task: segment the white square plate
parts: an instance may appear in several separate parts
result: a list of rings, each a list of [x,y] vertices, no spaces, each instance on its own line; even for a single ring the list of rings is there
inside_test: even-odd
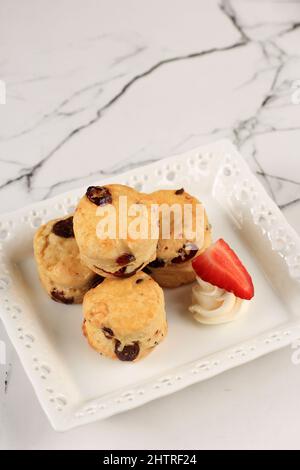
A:
[[[161,188],[184,188],[204,202],[213,228],[214,240],[222,236],[237,251],[252,275],[256,290],[256,295],[247,314],[235,322],[217,326],[204,326],[195,322],[188,310],[191,294],[191,286],[165,291],[169,330],[167,338],[152,354],[140,362],[132,364],[114,361],[101,357],[89,347],[81,332],[82,315],[80,306],[64,306],[51,301],[40,286],[33,258],[32,241],[35,230],[42,222],[72,212],[85,187],[2,216],[0,220],[0,309],[1,317],[39,399],[55,430],[64,430],[118,413],[171,393],[289,344],[300,336],[300,240],[231,143],[227,141],[220,141],[104,181],[128,184],[146,192]]]

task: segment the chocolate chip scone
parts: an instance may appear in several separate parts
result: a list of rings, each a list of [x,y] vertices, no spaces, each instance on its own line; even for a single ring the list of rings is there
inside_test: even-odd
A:
[[[84,318],[83,325],[83,332],[92,348],[105,356],[122,361],[136,361],[142,358],[152,351],[163,339],[167,332],[167,325],[163,291],[153,279],[142,271],[126,279],[118,279],[106,278],[102,284],[91,290],[85,295],[83,305]]]
[[[89,289],[102,282],[103,278],[97,275],[82,263],[80,258],[78,246],[74,237],[73,226],[73,216],[53,220],[40,227],[36,233],[34,239],[34,252],[40,278],[42,284],[49,295],[55,301],[67,304],[77,303],[81,303],[84,295]]]
[[[160,205],[166,205],[171,208],[175,204],[181,205],[182,211],[182,217],[181,226],[184,227],[184,206],[189,204],[191,217],[190,218],[192,224],[191,227],[196,235],[187,238],[187,234],[182,230],[181,236],[177,237],[179,233],[176,227],[176,221],[171,212],[170,229],[170,235],[167,239],[163,233],[163,212],[160,210],[160,233],[158,242],[156,259],[144,269],[149,274],[163,287],[175,287],[195,281],[195,274],[192,265],[192,259],[205,250],[211,243],[211,227],[209,223],[205,209],[197,199],[186,192],[183,188],[175,190],[162,190],[151,193],[150,196]],[[202,217],[200,222],[203,229],[198,237],[196,230],[196,220],[198,216]],[[201,205],[201,210],[197,210],[197,206]]]
[[[74,229],[75,235],[83,262],[92,270],[105,277],[113,277],[124,278],[133,275],[139,271],[156,257],[156,249],[158,238],[158,230],[151,234],[151,207],[152,201],[148,195],[142,194],[127,186],[114,184],[116,185],[94,186],[88,188],[85,195],[80,201],[74,215]],[[129,229],[137,218],[136,214],[130,215],[130,208],[138,208],[141,212],[142,225],[147,228],[147,235],[137,233],[136,237],[131,236]],[[112,230],[116,220],[115,229],[109,232],[104,223],[109,214],[113,214],[110,220]],[[123,221],[121,229],[120,222],[120,217]],[[127,211],[124,205],[126,199]]]

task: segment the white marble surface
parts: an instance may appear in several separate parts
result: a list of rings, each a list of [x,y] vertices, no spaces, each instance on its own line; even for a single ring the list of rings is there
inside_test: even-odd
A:
[[[291,223],[300,234],[300,101],[292,85],[300,78],[300,0],[233,0],[229,1],[201,0],[153,0],[149,3],[145,0],[65,0],[58,2],[42,0],[2,0],[0,7],[0,77],[7,85],[7,104],[0,106],[0,212],[10,210],[91,181],[102,175],[116,174],[131,167],[161,158],[225,136],[237,143],[244,156]],[[51,429],[1,325],[0,339],[7,342],[7,366],[0,366],[0,448],[300,448],[300,410],[299,405],[300,369],[291,363],[292,350],[286,349],[133,411],[63,434],[57,434]]]

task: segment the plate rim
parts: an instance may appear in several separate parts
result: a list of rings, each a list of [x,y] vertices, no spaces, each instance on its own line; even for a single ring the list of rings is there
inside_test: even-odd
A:
[[[155,399],[173,393],[195,383],[200,382],[232,368],[244,364],[271,352],[291,344],[300,337],[300,320],[283,324],[249,340],[240,342],[233,347],[227,348],[209,355],[187,363],[172,369],[174,375],[173,380],[167,380],[170,370],[162,374],[167,376],[153,385],[153,377],[140,382],[137,387],[127,386],[120,390],[107,394],[112,398],[113,406],[109,407],[105,406],[101,397],[70,407],[61,404],[59,413],[53,408],[41,387],[39,377],[33,373],[31,360],[29,354],[18,339],[8,310],[15,302],[8,286],[2,285],[2,292],[6,293],[6,299],[0,298],[0,316],[9,338],[16,350],[25,371],[31,383],[41,405],[54,429],[58,431],[65,431],[81,425],[111,416],[142,405]],[[287,221],[282,212],[268,194],[260,182],[251,170],[235,146],[228,139],[222,139],[146,165],[141,165],[132,170],[100,179],[98,183],[104,183],[109,180],[124,179],[149,171],[193,155],[207,155],[218,151],[231,157],[227,161],[227,165],[234,165],[230,159],[234,155],[233,161],[237,160],[246,175],[253,183],[256,189],[263,194],[265,202],[279,218],[280,222],[286,229],[288,234],[298,247],[300,246],[300,237]],[[0,224],[5,227],[8,221],[18,219],[24,214],[32,213],[32,224],[36,223],[37,213],[44,207],[63,201],[67,201],[81,194],[85,187],[80,187],[62,193],[48,199],[32,203],[22,208],[13,211],[0,214]],[[0,240],[0,266],[6,266],[5,259],[3,253],[7,240]],[[175,379],[181,375],[175,371],[189,369],[184,379]],[[144,381],[151,390],[147,393],[140,393]],[[64,202],[58,212],[64,211],[69,212],[68,202]],[[124,398],[119,403],[115,395]],[[37,227],[31,226],[31,230]]]

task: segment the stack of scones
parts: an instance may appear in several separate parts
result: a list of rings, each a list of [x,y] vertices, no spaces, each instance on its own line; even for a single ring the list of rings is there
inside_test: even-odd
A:
[[[34,252],[41,282],[52,300],[66,304],[83,303],[83,332],[92,348],[105,356],[123,361],[137,361],[153,350],[167,334],[167,324],[163,291],[161,287],[173,288],[193,281],[196,277],[190,262],[211,244],[211,230],[203,204],[182,189],[160,190],[147,195],[127,186],[112,184],[104,186],[90,186],[80,201],[73,216],[50,221],[38,229],[34,239]],[[191,224],[186,231],[186,214]],[[173,210],[174,206],[178,209],[177,214]]]

